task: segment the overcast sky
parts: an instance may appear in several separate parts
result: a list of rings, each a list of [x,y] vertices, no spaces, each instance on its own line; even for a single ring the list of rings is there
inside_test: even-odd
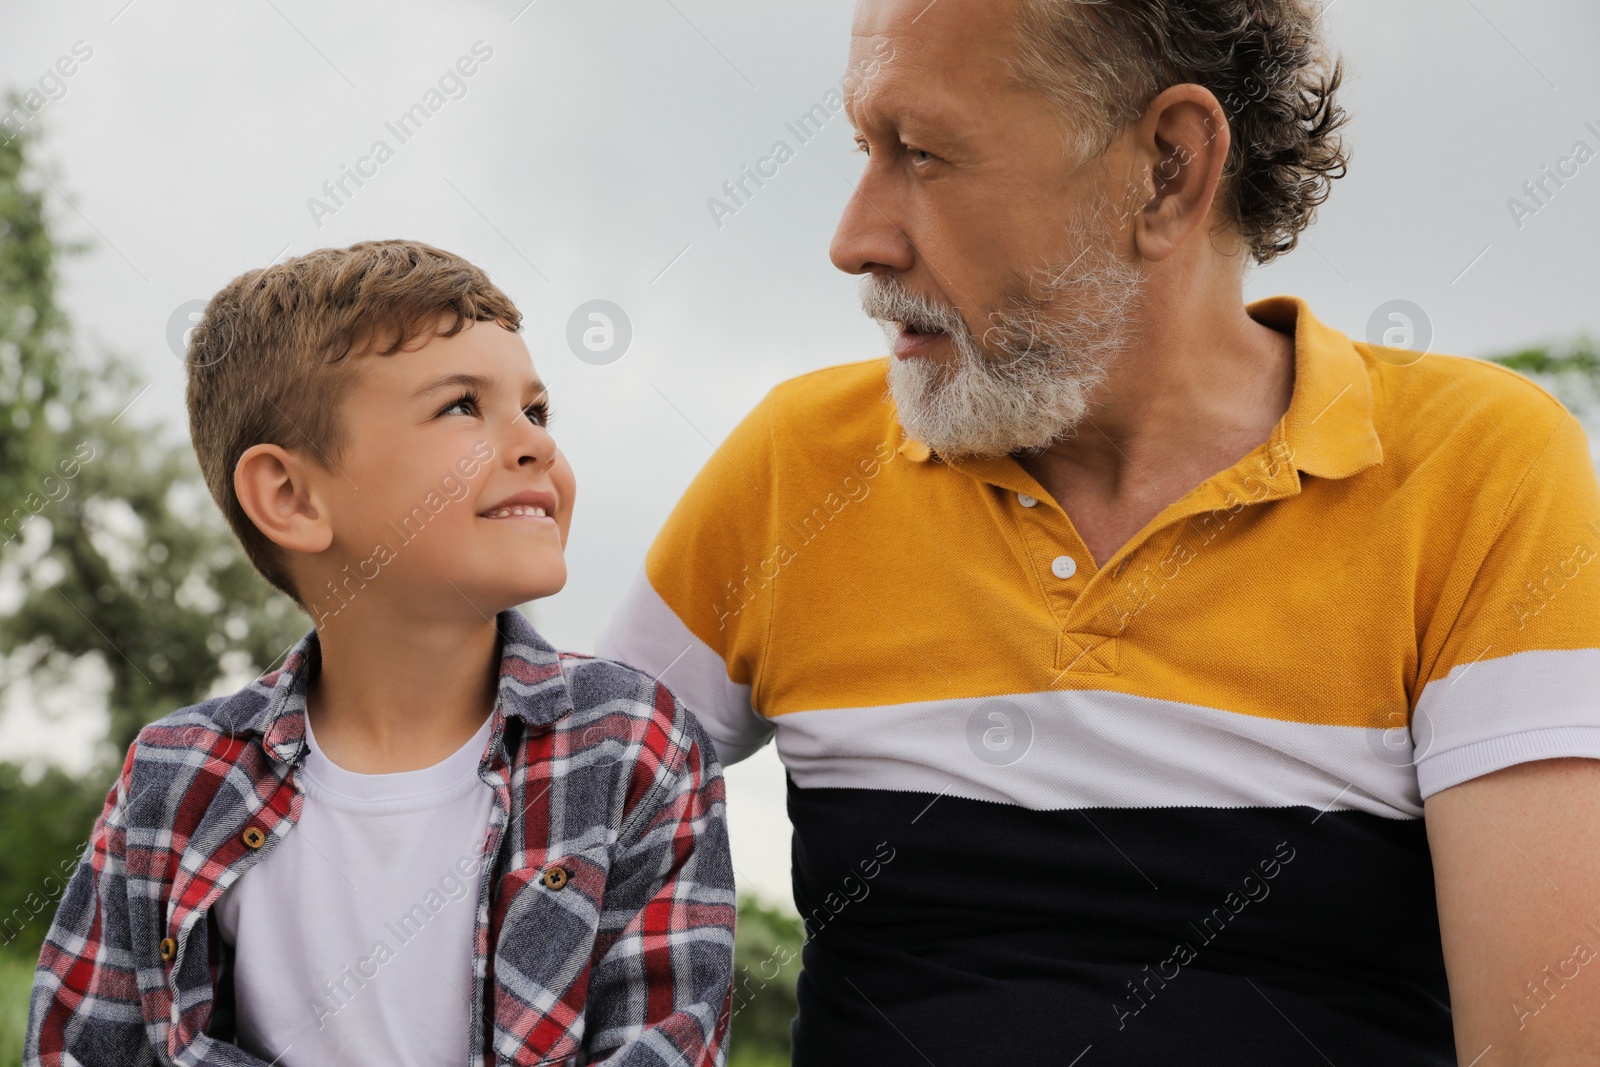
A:
[[[586,652],[677,496],[733,425],[773,383],[810,369],[884,354],[881,332],[860,313],[853,281],[828,263],[827,243],[861,164],[842,113],[803,145],[786,126],[824,99],[843,76],[852,4],[846,0],[547,0],[436,4],[250,0],[227,4],[149,0],[22,4],[4,0],[0,85],[53,96],[30,121],[44,133],[38,159],[53,168],[50,207],[61,236],[92,241],[96,250],[65,264],[65,300],[87,350],[110,348],[136,361],[148,385],[126,416],[184,434],[181,365],[167,341],[172,314],[243,271],[291,254],[378,237],[420,238],[481,264],[526,313],[525,337],[556,408],[555,432],[580,479],[566,590],[531,609],[540,631],[556,645]],[[1600,153],[1600,4],[1587,0],[1334,0],[1324,15],[1333,45],[1345,56],[1353,164],[1297,253],[1248,276],[1247,299],[1287,292],[1305,297],[1322,320],[1360,339],[1378,308],[1405,299],[1425,310],[1436,350],[1479,356],[1600,330],[1595,241],[1600,234],[1600,157],[1536,204],[1522,190],[1585,143]],[[789,901],[782,771],[770,747],[728,771],[735,862],[744,886]],[[601,366],[578,359],[566,341],[572,312],[592,299],[614,302],[630,320],[633,340],[621,359]],[[74,728],[13,707],[0,727],[0,751],[15,757],[61,749]],[[795,155],[734,213],[717,219],[707,203],[782,139]],[[402,139],[390,126],[417,103],[436,108]],[[350,169],[368,174],[335,200],[323,191]]]

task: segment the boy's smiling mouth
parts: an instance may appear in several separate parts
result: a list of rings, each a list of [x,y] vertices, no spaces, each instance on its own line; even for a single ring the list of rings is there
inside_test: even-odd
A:
[[[515,519],[533,519],[554,523],[557,504],[554,494],[544,490],[524,490],[478,513],[478,517],[492,520]]]

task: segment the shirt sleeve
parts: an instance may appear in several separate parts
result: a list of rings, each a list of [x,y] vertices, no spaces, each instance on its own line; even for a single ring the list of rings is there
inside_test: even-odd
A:
[[[1508,467],[1521,475],[1508,485],[1498,525],[1485,551],[1459,554],[1451,583],[1464,590],[1460,610],[1430,626],[1422,644],[1426,669],[1411,723],[1421,797],[1520,762],[1559,757],[1600,758],[1600,485],[1583,426],[1565,413],[1541,448],[1536,443]],[[1492,484],[1460,487],[1463,493],[1495,494],[1500,487]]]
[[[670,514],[621,603],[596,641],[599,656],[629,664],[661,680],[688,705],[714,744],[719,761],[726,766],[753,754],[773,737],[773,724],[752,703],[771,620],[774,578],[783,561],[772,515],[774,476],[771,418],[774,394],[770,391],[715,451]]]
[[[91,831],[87,847],[67,885],[41,951],[31,996],[23,1057],[25,1067],[62,1067],[74,1064],[124,1064],[133,1067],[157,1062],[146,1036],[131,941],[126,878],[126,823],[135,747],[130,747],[124,767]]]
[[[735,917],[735,886],[726,826],[724,785],[719,764],[694,716],[664,686],[656,684],[657,714],[643,739],[630,778],[629,793],[640,798],[625,813],[605,891],[596,940],[596,964],[590,981],[587,1008],[586,1062],[631,1067],[678,1065],[724,1067],[732,996]]]

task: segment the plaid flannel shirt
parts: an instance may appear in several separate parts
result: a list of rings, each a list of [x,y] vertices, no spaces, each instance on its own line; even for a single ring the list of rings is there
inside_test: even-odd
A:
[[[724,785],[712,745],[691,713],[653,678],[617,662],[553,650],[522,615],[510,610],[498,616],[502,658],[491,740],[478,773],[496,794],[478,884],[469,1048],[461,1049],[464,1064],[722,1065],[732,989],[735,898],[724,811]],[[304,755],[305,691],[320,659],[314,630],[294,647],[282,668],[237,693],[175,712],[144,728],[131,749],[51,926],[36,972],[24,1056],[27,1065],[261,1065],[262,1061],[233,1044],[232,951],[218,939],[210,910],[222,893],[292,831],[304,801],[296,772]],[[314,901],[284,902],[286,923]],[[558,865],[567,876],[541,877]]]

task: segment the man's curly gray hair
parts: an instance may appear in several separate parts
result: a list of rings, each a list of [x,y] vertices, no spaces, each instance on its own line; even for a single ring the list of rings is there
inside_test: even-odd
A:
[[[1172,85],[1193,82],[1208,88],[1220,101],[1232,135],[1220,196],[1256,262],[1265,263],[1294,248],[1328,194],[1331,180],[1344,176],[1348,157],[1338,134],[1348,117],[1333,99],[1344,74],[1341,61],[1329,62],[1320,31],[1320,8],[1310,0],[1021,0],[1020,46],[1012,67],[1019,80],[1044,93],[1061,110],[1069,147],[1084,161],[1104,152],[1118,131],[1137,118],[1156,95]]]

